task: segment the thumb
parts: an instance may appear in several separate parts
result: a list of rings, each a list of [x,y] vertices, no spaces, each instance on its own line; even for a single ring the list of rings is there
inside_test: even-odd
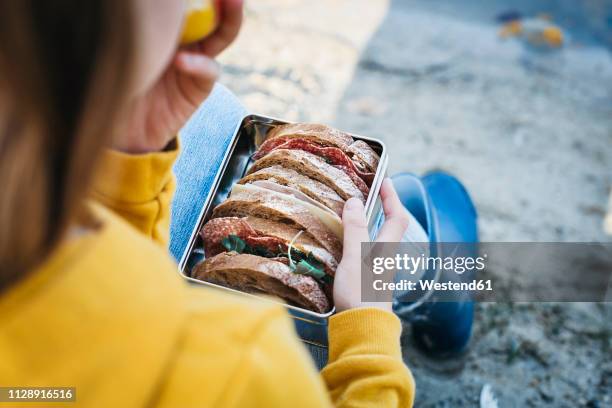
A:
[[[361,243],[369,241],[368,228],[363,203],[358,198],[350,198],[345,204],[342,217],[344,233],[343,252],[343,259],[359,258],[361,250]]]

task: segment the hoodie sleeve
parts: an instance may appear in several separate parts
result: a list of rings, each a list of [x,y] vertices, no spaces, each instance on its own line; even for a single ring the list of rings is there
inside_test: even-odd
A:
[[[329,363],[321,372],[335,406],[342,407],[354,406],[389,407],[410,407],[414,404],[415,386],[411,373],[402,360],[400,344],[401,324],[396,315],[374,308],[361,308],[342,312],[331,317],[329,327]]]
[[[221,404],[225,406],[246,406],[249,402],[255,406],[278,407],[390,407],[412,407],[416,389],[411,373],[402,361],[400,343],[401,323],[395,315],[378,309],[370,308],[343,312],[331,318],[329,331],[330,341],[330,362],[319,376],[311,359],[295,335],[293,325],[285,313],[270,320],[255,337],[254,346],[247,354],[247,363],[243,368],[246,379],[240,387],[240,396],[233,394],[236,404]]]
[[[162,246],[166,248],[169,238],[170,204],[174,192],[175,182],[172,171],[172,167],[178,155],[179,150],[178,142],[169,150],[159,152],[143,154],[128,154],[113,150],[105,150],[94,183],[92,191],[93,198],[113,211],[123,218],[143,234],[149,237]]]

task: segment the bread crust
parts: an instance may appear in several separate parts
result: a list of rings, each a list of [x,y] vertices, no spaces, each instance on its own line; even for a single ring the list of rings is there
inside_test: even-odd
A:
[[[352,143],[348,148],[347,153],[352,159],[356,163],[361,163],[368,172],[376,173],[380,159],[379,155],[365,142],[362,140],[357,140]]]
[[[320,313],[324,313],[330,310],[330,302],[316,280],[310,276],[297,274],[291,271],[289,267],[283,263],[270,259],[248,254],[238,254],[234,252],[226,252],[207,259],[195,266],[192,271],[192,277],[198,279],[250,293],[263,293],[278,296],[293,305]]]

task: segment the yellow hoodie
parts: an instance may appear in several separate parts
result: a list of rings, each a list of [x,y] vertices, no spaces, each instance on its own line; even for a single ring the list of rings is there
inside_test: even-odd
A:
[[[0,403],[0,406],[34,407],[242,407],[411,406],[414,398],[414,381],[402,361],[399,342],[401,324],[394,315],[373,308],[342,312],[331,318],[329,330],[329,363],[322,373],[317,372],[307,352],[295,334],[292,321],[283,308],[270,302],[255,300],[185,283],[165,250],[168,235],[169,207],[174,185],[171,169],[177,151],[135,156],[107,151],[94,195],[97,202],[89,206],[101,225],[99,229],[76,234],[55,251],[43,266],[0,295],[0,387],[76,387],[76,403]]]

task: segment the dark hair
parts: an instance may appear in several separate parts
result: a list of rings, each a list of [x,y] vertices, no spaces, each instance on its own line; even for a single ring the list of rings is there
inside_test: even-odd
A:
[[[132,2],[128,0],[59,0],[53,1],[20,0],[0,2],[0,284],[0,288],[5,287],[44,260],[64,236],[69,226],[84,214],[84,197],[95,170],[96,158],[112,136],[119,113],[125,102],[132,70],[133,30]]]

